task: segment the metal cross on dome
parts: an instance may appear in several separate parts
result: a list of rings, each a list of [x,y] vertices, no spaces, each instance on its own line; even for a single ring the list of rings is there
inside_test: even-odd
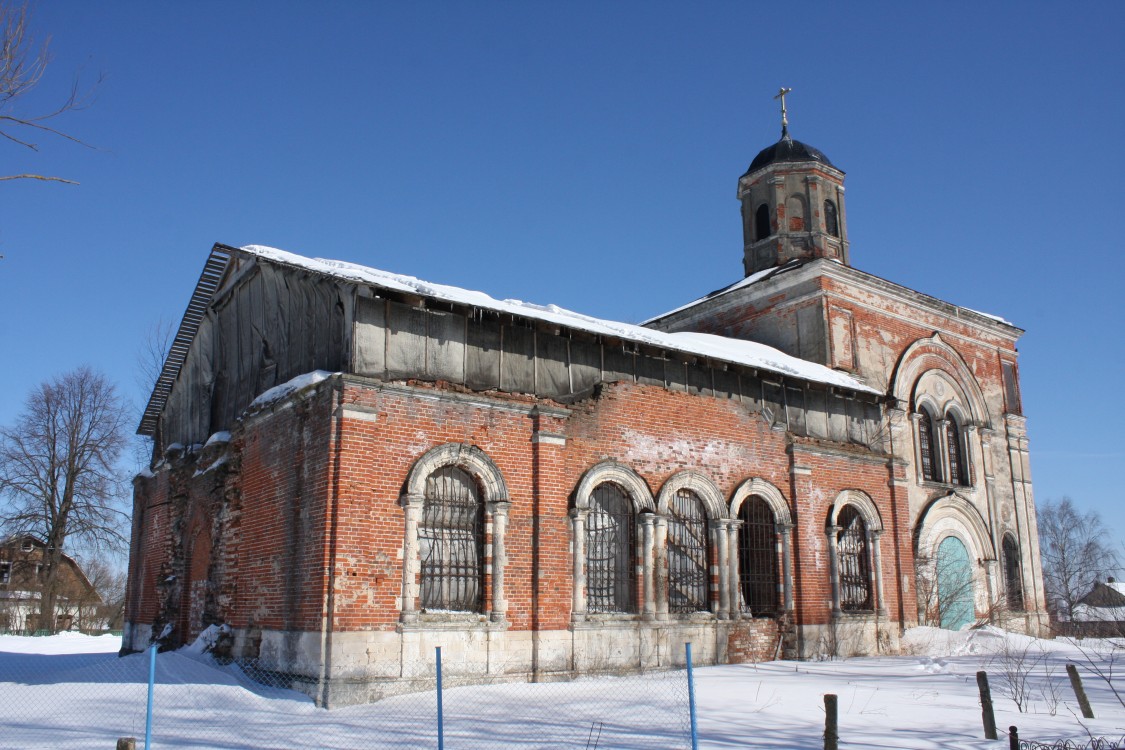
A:
[[[775,99],[780,99],[781,104],[782,126],[782,138],[788,137],[788,128],[787,111],[785,101],[785,97],[787,94],[792,92],[792,88],[780,87],[778,94],[773,97]]]

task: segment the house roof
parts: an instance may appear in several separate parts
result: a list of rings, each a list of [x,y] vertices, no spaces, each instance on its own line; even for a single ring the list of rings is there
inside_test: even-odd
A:
[[[878,395],[882,393],[849,375],[787,354],[760,343],[695,332],[667,333],[632,324],[601,319],[568,310],[552,304],[543,305],[510,299],[498,300],[482,292],[440,284],[343,261],[308,257],[265,246],[251,245],[240,248],[218,245],[213,249],[191,299],[169,355],[143,415],[138,434],[152,435],[176,378],[186,359],[193,338],[235,255],[251,256],[262,261],[298,269],[357,284],[487,310],[495,311],[686,354],[739,365],[861,393]]]
[[[1108,581],[1095,583],[1090,592],[1083,596],[1079,603],[1092,607],[1125,607],[1125,583],[1110,579]]]

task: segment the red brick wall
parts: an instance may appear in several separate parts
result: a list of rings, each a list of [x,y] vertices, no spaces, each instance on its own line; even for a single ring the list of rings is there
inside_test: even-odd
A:
[[[138,483],[137,504],[148,507],[133,565],[142,592],[130,601],[131,621],[148,623],[161,609],[151,573],[167,561],[184,560],[186,537],[211,518],[219,538],[210,565],[220,618],[237,628],[315,631],[327,603],[333,630],[395,629],[400,615],[404,513],[399,500],[412,465],[426,452],[445,443],[470,443],[485,452],[501,471],[510,493],[505,589],[511,629],[565,629],[570,621],[573,582],[569,512],[573,492],[587,469],[608,458],[636,470],[656,497],[667,478],[689,468],[713,479],[726,501],[747,478],[760,477],[778,487],[789,500],[793,517],[797,622],[827,622],[830,598],[824,526],[830,505],[842,489],[858,489],[870,495],[883,521],[884,592],[891,619],[914,604],[899,601],[899,572],[909,569],[910,544],[904,509],[891,495],[886,459],[858,448],[800,440],[774,429],[742,403],[630,383],[605,385],[594,397],[569,407],[570,417],[535,413],[531,397],[490,394],[491,409],[476,395],[464,401],[446,397],[445,386],[418,385],[415,392],[335,379],[321,384],[314,395],[250,419],[235,436],[223,481],[181,470],[197,490],[207,483],[212,512],[180,510],[175,524],[167,502],[170,472]],[[773,625],[741,625],[732,642],[740,655],[760,653]],[[566,446],[533,441],[537,431],[566,435]],[[198,576],[205,566],[194,560],[191,573]],[[812,472],[793,474],[793,463]],[[543,569],[535,576],[536,549]],[[337,397],[349,411],[334,409]]]

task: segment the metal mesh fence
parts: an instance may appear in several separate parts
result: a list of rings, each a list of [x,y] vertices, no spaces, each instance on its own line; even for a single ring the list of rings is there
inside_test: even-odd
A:
[[[441,693],[431,687],[436,673],[436,653],[412,665],[403,679],[427,689],[366,704],[324,710],[303,692],[292,690],[293,677],[261,669],[251,662],[219,664],[210,655],[186,649],[155,655],[151,721],[151,748],[298,749],[349,750],[363,748],[587,748],[633,750],[691,748],[688,681],[685,669],[603,678],[585,678],[567,682],[533,683],[493,680],[492,684],[445,685]],[[0,649],[0,705],[4,706],[0,748],[78,750],[115,747],[119,737],[135,737],[137,748],[144,748],[152,651],[120,657],[103,643],[98,652],[78,653],[36,647],[38,643],[57,642],[57,638],[6,639]],[[458,665],[447,662],[445,672],[454,674]]]

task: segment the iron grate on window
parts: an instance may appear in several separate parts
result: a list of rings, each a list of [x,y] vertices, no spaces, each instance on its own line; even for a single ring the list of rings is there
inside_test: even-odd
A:
[[[759,496],[751,496],[739,508],[739,517],[742,522],[739,550],[739,566],[742,609],[755,616],[772,615],[778,611],[778,585],[775,539],[775,517],[767,502]]]
[[[634,587],[635,578],[633,560],[635,525],[631,501],[621,489],[610,483],[604,483],[595,488],[592,494],[586,522],[586,545],[587,611],[591,613],[632,613],[636,611]]]
[[[483,511],[476,487],[470,475],[459,468],[448,466],[439,469],[427,478],[422,521],[418,531],[421,563],[421,607],[426,610],[481,611],[483,580]]]
[[[838,520],[837,552],[841,609],[845,611],[861,611],[871,609],[870,584],[870,570],[868,556],[867,533],[866,525],[857,510],[850,504],[841,509]]]
[[[676,492],[671,501],[670,515],[668,527],[669,611],[676,613],[689,613],[709,610],[709,548],[707,534],[707,522],[703,503],[692,490],[683,489]]]
[[[923,407],[920,411],[920,417],[918,427],[918,435],[922,466],[922,471],[924,479],[932,481],[941,481],[941,476],[939,472],[935,454],[935,448],[933,419],[927,409]]]

